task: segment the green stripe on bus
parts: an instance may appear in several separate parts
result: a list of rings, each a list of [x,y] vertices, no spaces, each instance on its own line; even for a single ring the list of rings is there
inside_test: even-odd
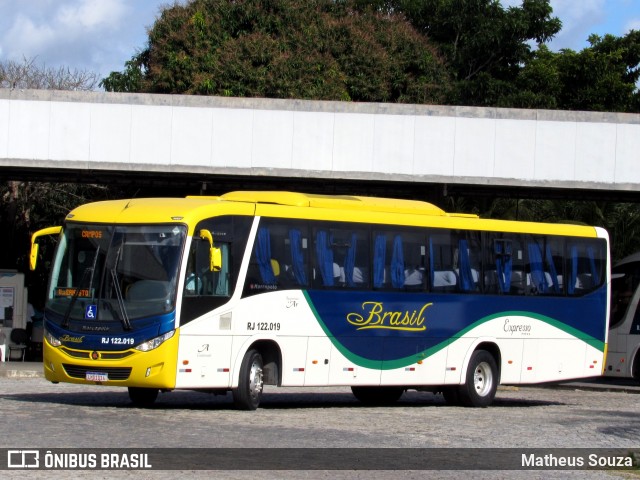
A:
[[[522,316],[539,320],[567,333],[579,340],[583,341],[597,350],[604,352],[605,343],[586,334],[553,318],[531,312],[521,311],[506,311],[490,315],[480,319],[460,331],[455,335],[419,353],[393,360],[370,360],[355,354],[349,350],[333,336],[317,311],[307,291],[303,290],[304,295],[310,308],[322,329],[338,351],[354,364],[367,368],[383,370],[390,370],[405,367],[423,361],[446,347],[451,343],[481,325],[496,318],[512,316]]]

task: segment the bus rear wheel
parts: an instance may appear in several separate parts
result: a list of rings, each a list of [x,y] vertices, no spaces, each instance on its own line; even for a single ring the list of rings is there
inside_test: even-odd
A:
[[[640,383],[640,352],[637,352],[634,360],[632,366],[631,375],[634,380],[638,383]]]
[[[400,387],[362,387],[352,386],[351,389],[354,396],[361,402],[370,405],[389,405],[397,402],[404,392],[404,388]]]
[[[247,352],[244,358],[240,369],[238,387],[232,391],[235,406],[239,409],[246,410],[255,410],[259,406],[263,389],[263,360],[261,354],[256,350],[252,349]]]
[[[153,405],[157,398],[159,391],[157,388],[151,388],[129,387],[128,389],[129,397],[131,401],[135,406],[142,407],[149,407]]]
[[[458,392],[458,398],[461,405],[471,407],[487,407],[493,402],[497,388],[498,380],[498,370],[496,362],[493,356],[488,352],[484,350],[476,350],[472,355],[468,366],[465,384],[460,386]]]

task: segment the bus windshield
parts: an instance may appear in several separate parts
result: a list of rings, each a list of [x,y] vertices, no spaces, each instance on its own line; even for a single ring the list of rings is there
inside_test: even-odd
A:
[[[165,314],[172,311],[175,307],[177,277],[186,234],[186,227],[178,225],[123,225],[75,224],[69,223],[66,227],[55,256],[47,301],[48,310],[58,314],[63,326],[68,327],[71,322],[120,322],[124,330],[133,330],[136,319]]]

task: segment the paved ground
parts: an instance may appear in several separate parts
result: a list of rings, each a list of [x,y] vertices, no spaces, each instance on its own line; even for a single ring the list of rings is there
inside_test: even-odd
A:
[[[188,446],[219,449],[243,447],[247,452],[246,461],[251,462],[253,449],[269,447],[318,449],[322,448],[403,449],[472,448],[490,465],[492,449],[507,448],[521,449],[534,448],[636,449],[640,447],[640,394],[640,386],[610,381],[583,382],[551,387],[500,387],[493,407],[485,409],[466,409],[446,406],[441,396],[428,393],[409,392],[393,407],[364,407],[354,399],[348,388],[266,388],[262,406],[256,412],[240,412],[233,409],[230,396],[216,397],[196,392],[173,392],[160,395],[155,409],[132,408],[125,389],[67,384],[53,385],[42,378],[41,363],[0,363],[0,414],[5,431],[12,434],[0,436],[0,448],[136,448],[145,447],[173,449]],[[328,471],[179,471],[129,472],[73,471],[73,478],[148,478],[169,479],[186,475],[199,478],[251,479],[255,478],[360,479],[488,478],[545,479],[583,478],[640,478],[630,472],[540,471],[482,471],[474,472],[448,471]],[[31,471],[29,478],[69,478],[68,472]],[[16,472],[0,471],[1,478],[26,478]]]

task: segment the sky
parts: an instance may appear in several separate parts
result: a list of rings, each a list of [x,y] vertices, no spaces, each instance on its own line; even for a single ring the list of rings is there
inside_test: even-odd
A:
[[[35,60],[36,65],[57,68],[61,66],[98,73],[101,79],[111,72],[124,70],[124,63],[145,46],[148,28],[152,26],[163,6],[174,4],[172,0],[0,0],[0,61],[12,61]],[[563,22],[562,30],[549,45],[552,50],[564,48],[580,50],[588,46],[587,39],[591,33],[622,36],[631,29],[640,29],[640,0],[550,0],[555,13]],[[501,0],[505,6],[521,4],[521,0]]]

